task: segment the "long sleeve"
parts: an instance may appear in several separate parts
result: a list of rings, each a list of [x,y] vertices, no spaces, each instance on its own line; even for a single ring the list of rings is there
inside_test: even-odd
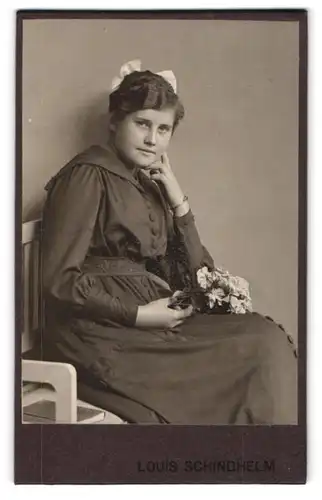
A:
[[[107,318],[118,323],[131,326],[135,324],[137,312],[137,306],[124,304],[119,298],[110,296],[104,289],[100,281],[92,274],[82,272],[82,265],[90,247],[95,226],[102,199],[103,192],[99,169],[90,165],[78,165],[69,169],[57,178],[49,190],[44,210],[43,219],[42,246],[43,271],[42,276],[44,293],[46,298],[54,301],[58,301],[62,307],[71,308],[85,315]]]
[[[207,250],[202,244],[196,227],[194,217],[190,209],[183,217],[173,217],[173,234],[168,243],[167,258],[170,266],[172,286],[176,288],[181,288],[187,286],[195,286],[196,274],[197,269],[206,265],[209,269],[213,269],[214,265],[213,259]]]

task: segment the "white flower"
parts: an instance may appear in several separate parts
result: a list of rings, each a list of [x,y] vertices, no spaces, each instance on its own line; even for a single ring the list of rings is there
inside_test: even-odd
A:
[[[240,301],[237,297],[233,296],[231,296],[230,301],[230,307],[231,311],[237,314],[244,314],[246,313],[246,309],[242,301]]]
[[[248,297],[243,300],[243,302],[245,307],[247,311],[252,312],[252,302],[250,297]]]
[[[238,278],[233,276],[229,276],[228,280],[227,280],[229,288],[231,293],[236,294],[240,293],[239,292],[239,287]]]
[[[231,290],[227,277],[220,277],[216,282],[217,287],[219,287],[223,289],[226,294],[229,294]]]
[[[240,277],[236,277],[236,281],[238,289],[240,294],[242,294],[246,296],[249,296],[249,283],[244,278]]]
[[[212,279],[212,274],[208,269],[206,266],[204,266],[197,271],[197,279],[198,283],[202,289],[207,290],[211,285],[213,280]]]
[[[207,296],[209,300],[209,304],[210,308],[213,308],[215,304],[222,305],[222,302],[225,296],[225,292],[220,288],[213,288],[208,294],[207,292]]]

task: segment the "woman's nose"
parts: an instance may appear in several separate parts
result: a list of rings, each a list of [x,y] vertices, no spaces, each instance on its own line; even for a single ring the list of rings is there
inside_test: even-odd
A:
[[[148,132],[146,136],[145,141],[148,144],[155,145],[156,143],[157,131],[151,128]]]

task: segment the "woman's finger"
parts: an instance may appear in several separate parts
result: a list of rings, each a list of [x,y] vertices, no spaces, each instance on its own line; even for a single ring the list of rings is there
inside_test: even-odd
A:
[[[179,314],[177,314],[177,319],[181,319],[186,318],[192,315],[193,311],[193,307],[194,306],[190,305],[189,306],[185,308],[180,310],[181,311],[175,311]]]
[[[150,179],[156,181],[163,181],[163,183],[166,179],[165,175],[162,173],[152,173],[154,174],[150,174]]]
[[[171,169],[169,163],[159,162],[155,164],[156,168],[157,168],[164,173],[167,174],[171,173]]]
[[[162,163],[167,169],[171,170],[171,167],[168,155],[167,153],[163,153],[162,158]]]
[[[159,168],[151,168],[149,171],[150,178],[151,177],[155,175],[161,175],[166,176],[166,172],[165,169],[161,168],[157,167]]]

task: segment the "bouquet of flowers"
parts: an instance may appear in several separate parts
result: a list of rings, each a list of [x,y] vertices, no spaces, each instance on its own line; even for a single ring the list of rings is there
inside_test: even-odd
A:
[[[192,304],[197,311],[210,314],[215,313],[225,313],[244,314],[252,311],[252,304],[248,282],[243,278],[237,276],[233,276],[227,271],[220,268],[215,268],[212,272],[205,266],[197,270],[194,286],[188,286],[179,294],[171,299],[169,307],[174,308],[184,308]]]
[[[204,299],[204,307],[200,308],[207,312],[223,312],[239,314],[244,314],[252,311],[252,304],[248,282],[243,278],[237,276],[233,276],[227,271],[220,268],[216,268],[211,272],[206,266],[201,268],[197,272],[197,282]]]

